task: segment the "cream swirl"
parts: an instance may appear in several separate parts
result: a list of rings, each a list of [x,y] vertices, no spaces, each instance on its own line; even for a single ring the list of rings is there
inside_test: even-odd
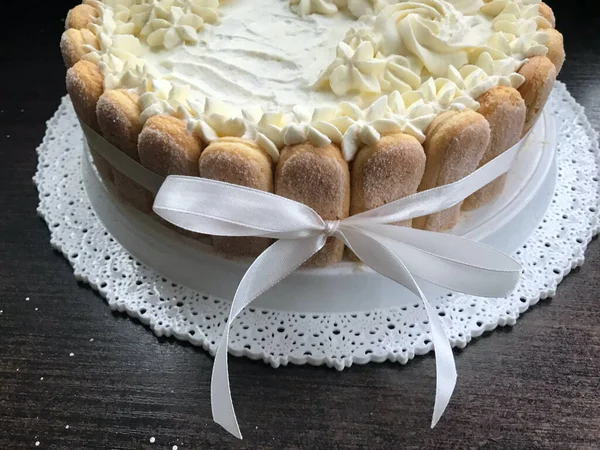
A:
[[[422,143],[425,139],[425,131],[437,114],[432,104],[425,103],[422,98],[414,101],[414,97],[410,99],[410,95],[403,95],[396,91],[388,95],[387,101],[390,118],[397,124],[399,130],[416,138]]]
[[[380,82],[383,91],[387,92],[396,91],[404,92],[413,89],[417,89],[421,82],[421,76],[419,75],[421,71],[420,62],[415,58],[410,56],[406,57],[398,55],[394,55],[386,58],[386,65]]]
[[[523,8],[516,4],[510,4],[497,16],[493,20],[492,25],[495,32],[489,39],[488,44],[492,49],[497,51],[504,55],[520,60],[534,56],[544,56],[547,52],[548,35],[542,31],[538,31],[537,17],[539,17],[538,7],[534,5]]]
[[[104,80],[105,89],[109,90],[116,89],[128,89],[133,90],[139,93],[140,91],[145,92],[147,80],[149,80],[151,76],[148,71],[148,66],[141,61],[142,60],[134,61],[130,60],[125,63],[121,71],[106,71],[107,73]]]
[[[186,12],[194,14],[202,18],[204,22],[212,24],[218,22],[218,14],[219,0],[178,0],[178,5],[182,7],[186,8]]]
[[[219,100],[211,98],[207,98],[203,108],[201,109],[196,105],[192,104],[193,117],[198,117],[198,119],[193,118],[189,120],[189,128],[197,133],[207,142],[212,142],[221,137],[229,136],[236,137],[242,137],[246,132],[246,124],[242,117],[234,117],[232,109]]]
[[[368,41],[363,41],[355,50],[344,42],[338,43],[337,57],[334,61],[320,77],[315,83],[315,87],[322,88],[328,84],[333,92],[340,96],[350,93],[369,94],[382,92],[379,79],[385,68],[386,64],[385,60],[375,55],[372,44]]]
[[[386,55],[414,55],[420,59],[431,75],[435,76],[443,76],[450,64],[459,67],[468,62],[468,48],[475,44],[466,40],[468,29],[468,22],[462,14],[448,2],[441,0],[423,0],[398,3],[385,8],[377,17],[374,27],[374,31],[382,35],[381,52]]]
[[[155,48],[165,47],[168,51],[184,42],[189,43],[194,43],[198,41],[198,31],[204,26],[204,22],[203,18],[196,14],[189,12],[185,12],[181,7],[171,7],[166,16],[158,16],[150,20],[142,31],[146,30],[147,35],[146,40],[149,46]]]
[[[455,83],[447,78],[430,78],[425,82],[416,90],[408,91],[403,94],[403,99],[411,104],[421,101],[434,107],[437,112],[442,112],[450,110],[456,110],[460,111],[468,108],[474,110],[478,109],[479,104]]]
[[[284,147],[283,130],[290,122],[289,117],[281,112],[265,112],[261,107],[247,108],[242,111],[243,116],[246,120],[246,130],[258,144],[262,148],[270,155],[274,162],[277,162],[279,158],[279,151]]]
[[[379,51],[380,46],[380,42],[381,36],[374,33],[373,29],[372,25],[365,25],[357,27],[351,27],[346,34],[343,42],[349,45],[353,49],[355,49],[364,42],[369,42],[372,46],[375,53]]]
[[[142,110],[141,117],[142,122],[144,122],[153,116],[160,115],[170,115],[184,119],[191,119],[191,112],[188,100],[190,89],[186,86],[173,86],[166,80],[159,78],[155,78],[152,74],[147,74],[143,88],[144,92],[139,98],[139,104]]]
[[[130,67],[140,64],[139,57],[143,55],[144,51],[142,46],[138,39],[131,35],[123,35],[117,34],[111,35],[105,32],[101,28],[96,28],[99,45],[99,50],[91,46],[86,46],[88,52],[83,58],[98,65],[105,77],[115,74],[121,74]]]
[[[488,90],[495,86],[505,86],[518,89],[526,79],[521,75],[515,72],[520,64],[513,59],[509,58],[503,59],[493,59],[489,52],[484,52],[478,58],[475,64],[463,66],[460,70],[452,66],[449,67],[448,78],[454,82],[459,88],[468,93],[471,98],[476,99]]]
[[[509,8],[517,7],[520,12],[519,16],[528,15],[534,17],[539,28],[551,28],[552,26],[544,17],[539,14],[539,8],[542,0],[483,0],[485,4],[481,6],[480,11],[485,14],[496,17],[504,12]]]

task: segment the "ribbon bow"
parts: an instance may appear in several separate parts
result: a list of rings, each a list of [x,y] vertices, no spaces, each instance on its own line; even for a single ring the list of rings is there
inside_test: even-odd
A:
[[[487,297],[504,297],[512,291],[520,278],[521,266],[513,259],[486,245],[455,236],[403,227],[390,224],[442,211],[455,205],[510,169],[521,145],[517,145],[458,182],[415,194],[380,207],[339,221],[324,221],[311,207],[273,194],[231,184],[194,177],[168,176],[157,194],[153,209],[159,216],[183,229],[198,233],[220,236],[251,236],[278,239],[255,260],[243,277],[232,302],[228,321],[216,354],[211,381],[211,401],[214,420],[236,437],[242,438],[233,406],[229,383],[227,355],[231,325],[240,312],[259,296],[288,276],[324,246],[328,237],[332,236],[342,241],[369,267],[404,286],[422,300],[429,318],[432,342],[435,349],[437,386],[432,422],[432,428],[438,422],[449,402],[456,383],[456,370],[452,350],[438,315],[417,284],[416,277],[458,292]]]

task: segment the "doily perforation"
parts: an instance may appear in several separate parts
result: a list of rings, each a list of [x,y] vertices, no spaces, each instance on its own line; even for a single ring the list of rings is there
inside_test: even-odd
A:
[[[54,117],[48,121],[46,135],[38,149],[39,161],[35,178],[40,198],[38,213],[47,221],[51,234],[51,244],[68,259],[78,280],[88,283],[104,297],[112,309],[126,313],[148,326],[159,336],[171,336],[202,347],[214,355],[228,314],[229,302],[175,284],[135,260],[107,233],[92,210],[81,179],[82,135],[69,99],[64,98]],[[585,250],[592,237],[600,231],[599,210],[600,187],[598,137],[586,118],[583,108],[572,98],[562,83],[557,83],[548,106],[556,117],[560,135],[557,159],[559,167],[555,194],[545,218],[526,243],[513,256],[524,266],[524,275],[518,289],[507,299],[487,299],[453,293],[433,300],[453,346],[463,348],[474,338],[499,326],[513,326],[523,312],[543,299],[554,296],[558,285],[569,272],[583,263]],[[353,364],[388,361],[405,363],[416,355],[423,355],[432,350],[428,324],[423,307],[416,302],[412,307],[348,314],[301,314],[247,308],[233,325],[230,352],[234,355],[263,360],[275,367],[288,364],[326,365],[340,370]]]

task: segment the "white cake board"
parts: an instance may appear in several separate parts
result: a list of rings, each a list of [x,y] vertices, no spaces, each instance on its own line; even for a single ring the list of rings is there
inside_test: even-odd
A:
[[[209,292],[216,297],[232,300],[236,288],[251,261],[232,261],[214,252],[210,245],[184,237],[114,197],[107,189],[92,166],[90,159],[85,157],[82,165],[84,185],[95,213],[112,236],[139,261],[175,282],[201,292]],[[451,233],[486,243],[509,254],[523,244],[539,224],[551,200],[555,187],[557,172],[555,161],[556,145],[556,128],[552,114],[546,111],[524,144],[514,168],[509,172],[505,191],[495,202],[465,215]],[[358,263],[343,262],[334,266],[320,269],[305,269],[297,271],[255,301],[256,308],[311,313],[345,313],[397,307],[413,305],[415,299],[405,288]],[[420,285],[428,298],[435,298],[450,291],[421,280]]]

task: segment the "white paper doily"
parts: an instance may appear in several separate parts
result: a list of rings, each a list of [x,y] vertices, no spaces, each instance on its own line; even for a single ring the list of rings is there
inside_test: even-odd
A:
[[[88,283],[101,293],[113,310],[124,311],[147,325],[159,336],[172,336],[202,346],[212,354],[216,351],[223,325],[227,319],[229,302],[173,284],[159,274],[135,261],[106,231],[92,210],[81,180],[82,133],[69,100],[65,98],[54,117],[49,121],[45,139],[38,149],[39,163],[35,178],[40,198],[38,211],[50,228],[52,245],[63,253],[73,266],[76,278]],[[462,348],[473,338],[498,326],[513,325],[521,313],[540,300],[554,295],[557,285],[570,270],[582,264],[587,244],[599,230],[599,155],[597,134],[591,127],[581,106],[576,103],[562,83],[557,83],[549,104],[559,126],[558,179],[555,195],[543,221],[526,243],[514,256],[523,265],[525,273],[516,292],[506,299],[486,299],[465,295],[451,295],[431,300],[437,307],[452,345]],[[274,367],[288,363],[326,365],[340,370],[355,363],[381,362],[387,360],[405,363],[414,356],[428,353],[432,348],[424,308],[415,301],[414,307],[349,314],[312,315],[247,309],[232,326],[230,352],[235,355],[264,360]]]

